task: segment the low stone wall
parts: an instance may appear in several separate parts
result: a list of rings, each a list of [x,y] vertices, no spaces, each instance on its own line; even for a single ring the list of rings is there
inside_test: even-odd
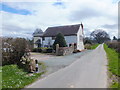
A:
[[[73,44],[71,47],[59,47],[58,43],[56,46],[56,55],[59,56],[69,55],[69,54],[73,53],[74,49],[74,48]]]

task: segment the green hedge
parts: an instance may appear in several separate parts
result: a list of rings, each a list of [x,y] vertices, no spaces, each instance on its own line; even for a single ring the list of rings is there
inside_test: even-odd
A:
[[[40,48],[34,48],[33,51],[34,52],[47,53],[52,53],[53,49],[52,48],[42,47]]]

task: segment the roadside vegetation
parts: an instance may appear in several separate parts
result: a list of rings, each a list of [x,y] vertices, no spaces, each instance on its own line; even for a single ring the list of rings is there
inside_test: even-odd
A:
[[[40,77],[44,72],[39,73],[35,73],[29,74],[31,73],[26,72],[22,69],[21,69],[16,65],[6,65],[2,67],[2,86],[3,90],[5,88],[23,88],[27,85],[30,84],[39,78],[40,78]]]
[[[40,47],[38,48],[33,48],[32,52],[45,53],[52,53],[53,49],[52,47],[50,48],[44,47]]]
[[[99,45],[100,44],[96,44],[90,45],[92,44],[86,44],[85,47],[85,49],[96,49]]]
[[[97,48],[99,44],[94,44],[96,45],[92,45],[91,48],[92,49],[96,49]]]
[[[2,89],[2,67],[0,65],[0,89]]]
[[[108,69],[110,73],[110,75],[109,76],[112,81],[111,85],[109,86],[113,88],[118,88],[119,87],[120,89],[120,83],[118,83],[118,79],[120,78],[120,73],[117,71],[120,70],[120,66],[118,65],[119,63],[118,58],[119,60],[118,55],[119,55],[118,51],[117,51],[113,48],[111,47],[110,49],[109,46],[110,44],[107,43],[107,44],[108,45],[104,44],[104,48],[107,54],[108,60]],[[113,46],[115,46],[114,44]]]
[[[31,84],[33,82],[37,79],[40,78],[41,75],[45,73],[45,67],[44,63],[39,63],[40,68],[38,69],[40,69],[40,73],[38,72],[37,74],[36,68],[36,64],[35,60],[30,57],[30,53],[29,52],[33,49],[33,45],[32,40],[30,40],[23,38],[16,38],[2,37],[2,65],[0,69],[0,76],[2,76],[2,80],[0,80],[1,81],[0,84],[2,81],[2,89],[9,88],[23,88],[27,85]],[[2,69],[2,73],[1,71]]]
[[[103,43],[106,42],[110,41],[110,38],[108,33],[101,29],[98,29],[94,30],[92,33],[91,31],[90,37],[85,37],[84,40],[85,49],[95,49],[99,46],[98,45]]]

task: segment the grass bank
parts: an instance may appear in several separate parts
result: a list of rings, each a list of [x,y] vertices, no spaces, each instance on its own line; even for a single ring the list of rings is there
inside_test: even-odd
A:
[[[104,48],[107,54],[108,62],[108,70],[111,72],[112,76],[111,74],[110,78],[114,76],[114,77],[119,78],[120,77],[120,73],[118,73],[118,71],[120,68],[120,67],[117,66],[119,66],[118,63],[118,54],[114,49],[108,48],[109,47],[105,44],[104,43]],[[116,82],[118,81],[113,80],[113,82],[111,86],[113,88],[117,88],[119,86],[120,88],[120,83]]]
[[[92,44],[86,44],[85,47],[85,49],[96,49],[99,45],[100,44],[96,44],[90,45]]]
[[[93,45],[92,44],[91,49],[95,49],[100,45],[98,44],[94,44],[96,45]]]
[[[26,72],[25,72],[21,69],[19,69],[17,65],[5,65],[7,66],[3,66],[2,69],[2,88],[24,88],[25,86],[30,84],[39,78],[44,72],[38,73],[29,74]]]
[[[2,89],[2,67],[0,65],[0,90]]]

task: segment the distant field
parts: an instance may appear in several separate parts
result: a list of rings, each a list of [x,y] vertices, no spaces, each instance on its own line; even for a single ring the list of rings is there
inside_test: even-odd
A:
[[[104,43],[104,48],[107,54],[108,60],[108,70],[114,75],[120,77],[120,73],[118,73],[118,71],[120,68],[119,66],[118,68],[118,54],[114,49],[108,48],[109,47],[105,44]],[[115,83],[111,86],[114,87],[118,87],[118,82],[113,82]]]
[[[33,82],[38,78],[42,75],[41,74],[45,73],[44,72],[40,73],[35,73],[32,75],[28,75],[28,73],[23,71],[23,70],[18,68],[17,65],[5,65],[7,66],[3,66],[2,69],[2,88],[25,88],[23,87]]]

